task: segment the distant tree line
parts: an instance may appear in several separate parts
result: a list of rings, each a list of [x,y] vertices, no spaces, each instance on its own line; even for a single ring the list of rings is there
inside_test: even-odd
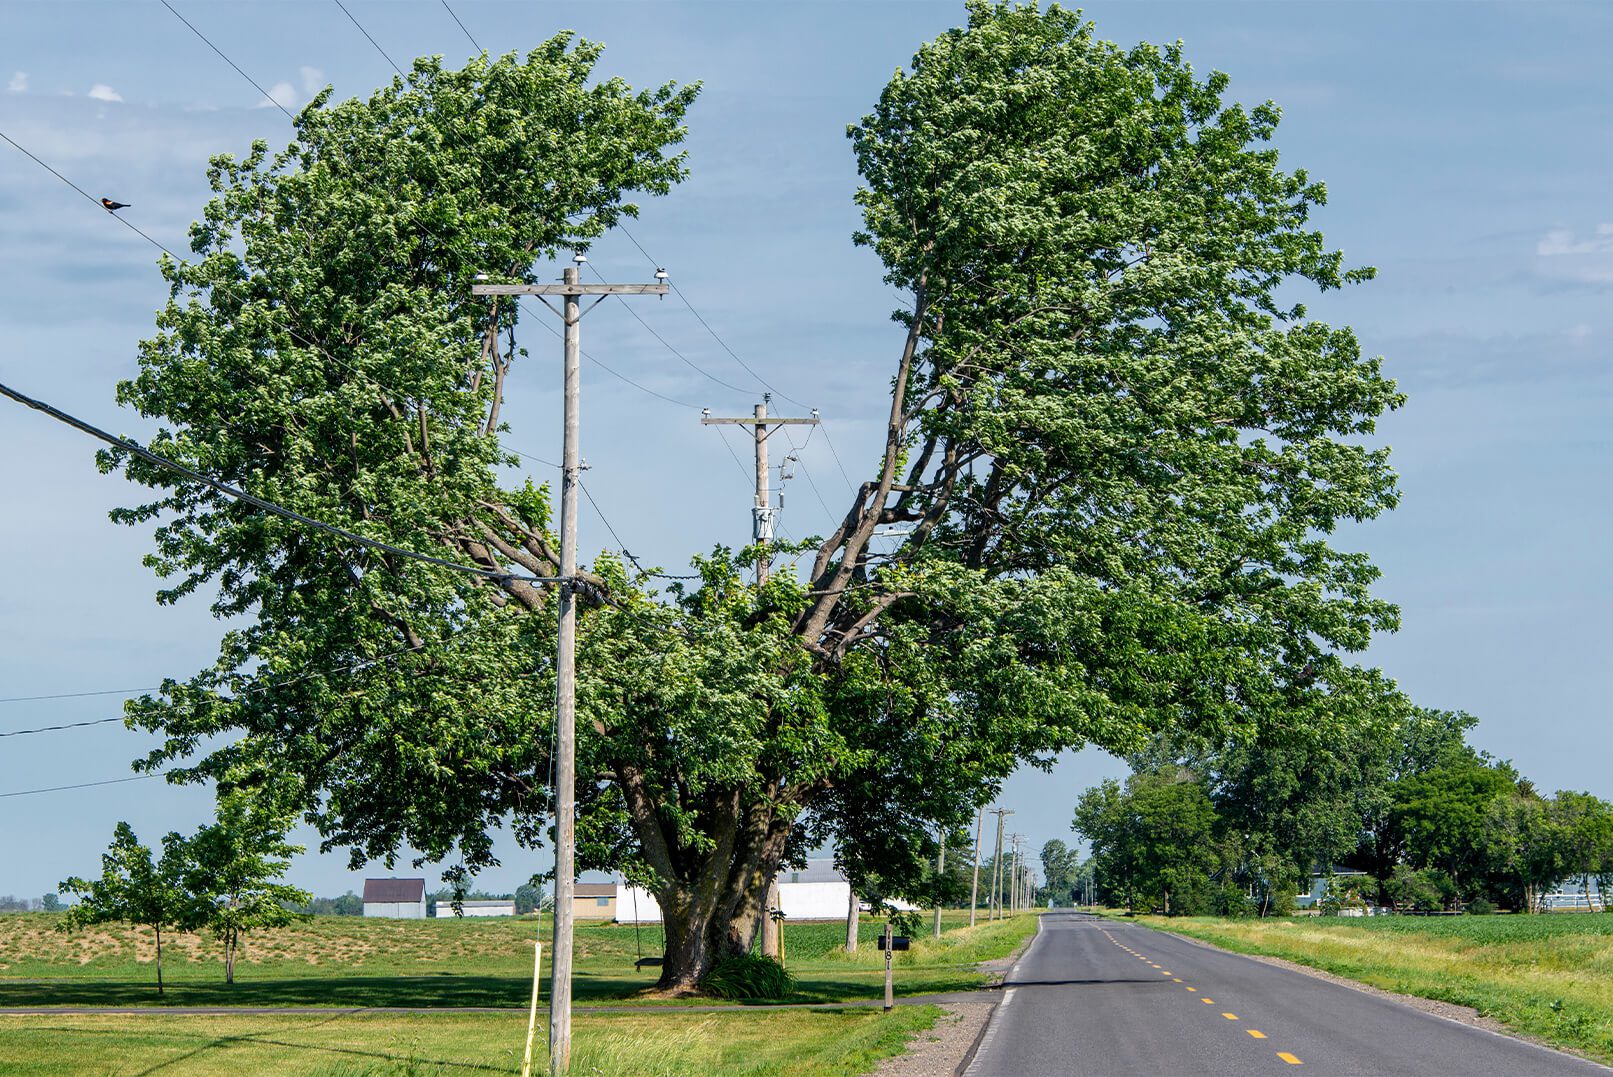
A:
[[[1112,905],[1168,914],[1270,915],[1288,913],[1314,870],[1327,878],[1322,899],[1324,911],[1371,903],[1405,912],[1539,910],[1544,893],[1564,880],[1613,888],[1613,805],[1586,792],[1564,791],[1545,797],[1508,762],[1495,760],[1465,743],[1475,719],[1463,713],[1417,710],[1353,729],[1331,729],[1326,738],[1258,738],[1211,747],[1158,742],[1131,759],[1133,774],[1123,783],[1109,779],[1078,798],[1073,828],[1089,841],[1093,854],[1087,865],[1066,866],[1058,885],[1070,889],[1083,868],[1094,873],[1097,896]]]

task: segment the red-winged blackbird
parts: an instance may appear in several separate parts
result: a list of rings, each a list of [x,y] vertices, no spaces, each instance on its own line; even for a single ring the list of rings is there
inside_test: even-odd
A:
[[[121,203],[104,197],[100,201],[103,206],[109,211],[115,211],[126,207],[130,204]]]

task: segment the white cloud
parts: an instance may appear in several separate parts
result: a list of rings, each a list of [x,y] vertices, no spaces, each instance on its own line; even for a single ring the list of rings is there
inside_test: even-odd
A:
[[[118,92],[106,84],[94,84],[88,92],[88,97],[105,102],[120,102],[124,100]]]
[[[9,81],[7,86],[8,92],[19,93],[27,92],[29,76],[26,72],[16,71]]]
[[[290,82],[282,81],[273,85],[270,89],[267,97],[262,100],[254,107],[261,108],[269,108],[278,107],[290,109],[297,103],[297,92]]]
[[[299,70],[303,92],[310,96],[323,89],[326,81],[323,71],[317,68],[309,66],[301,66]]]
[[[1613,223],[1601,223],[1594,234],[1582,239],[1570,230],[1563,229],[1550,231],[1537,243],[1537,254],[1544,257],[1548,256],[1613,253]]]
[[[1541,271],[1549,277],[1593,284],[1613,283],[1613,223],[1601,223],[1592,233],[1581,234],[1569,229],[1556,229],[1548,232],[1538,241],[1536,251]]]

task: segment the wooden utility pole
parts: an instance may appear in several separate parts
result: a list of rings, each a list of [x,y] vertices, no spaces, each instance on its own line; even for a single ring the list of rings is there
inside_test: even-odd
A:
[[[764,548],[758,556],[756,567],[758,585],[767,582],[770,566],[770,557],[765,549],[772,541],[776,511],[771,502],[767,440],[777,428],[788,425],[818,425],[820,420],[815,408],[809,418],[769,417],[766,409],[771,395],[764,395],[764,401],[755,405],[753,415],[749,417],[713,417],[707,408],[701,420],[703,425],[743,425],[753,427],[755,448],[755,498],[753,506],[753,543]]]
[[[993,911],[991,919],[1000,919],[1002,914],[1002,883],[1003,879],[1002,860],[1005,816],[1014,814],[1012,810],[998,808],[990,810],[997,816],[996,839],[993,868],[993,881],[991,907]]]
[[[942,909],[939,893],[936,898],[936,904],[934,909],[933,938],[940,939],[942,932]],[[946,849],[944,833],[940,840],[937,863],[937,882],[939,887],[945,868],[945,853]]]
[[[982,804],[977,815],[977,827],[974,851],[973,877],[971,891],[970,914],[969,927],[974,927],[976,923],[976,914],[978,894],[980,863],[980,848],[983,831],[983,818],[986,810]]]
[[[581,253],[573,266],[564,269],[562,283],[530,285],[474,284],[471,294],[494,296],[563,296],[564,344],[564,392],[558,617],[556,728],[556,827],[550,1025],[550,1073],[566,1074],[570,1062],[573,949],[573,900],[575,880],[575,695],[577,534],[578,489],[580,481],[580,297],[599,296],[594,305],[611,295],[665,295],[670,288],[664,279],[652,284],[582,284],[580,278]]]

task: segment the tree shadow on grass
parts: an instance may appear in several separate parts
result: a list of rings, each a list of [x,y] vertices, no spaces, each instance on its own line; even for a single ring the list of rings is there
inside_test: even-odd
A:
[[[478,1063],[365,1050],[355,1048],[299,1043],[272,1037],[319,1028],[352,1015],[340,1014],[312,1023],[304,1022],[254,1033],[243,1033],[209,1038],[167,1029],[157,1032],[142,1030],[142,1036],[148,1039],[163,1038],[178,1043],[195,1042],[194,1048],[134,1072],[133,1077],[145,1077],[162,1072],[212,1051],[253,1044],[285,1049],[393,1063],[406,1062],[412,1066],[432,1066],[440,1069],[507,1073],[504,1067]],[[31,1026],[33,1030],[67,1036],[128,1036],[128,1028],[89,1029],[67,1026]]]
[[[529,1005],[531,986],[530,978],[444,974],[403,976],[360,975],[238,980],[232,988],[220,982],[170,981],[164,994],[159,996],[150,980],[41,979],[28,981],[0,981],[0,1007],[144,1007],[161,1008],[181,1006],[234,1007],[485,1007],[518,1009]],[[619,977],[579,975],[574,982],[574,997],[580,1001],[627,1000],[653,982],[653,978],[626,974]],[[547,977],[542,984],[541,998],[547,1000],[550,992]]]

